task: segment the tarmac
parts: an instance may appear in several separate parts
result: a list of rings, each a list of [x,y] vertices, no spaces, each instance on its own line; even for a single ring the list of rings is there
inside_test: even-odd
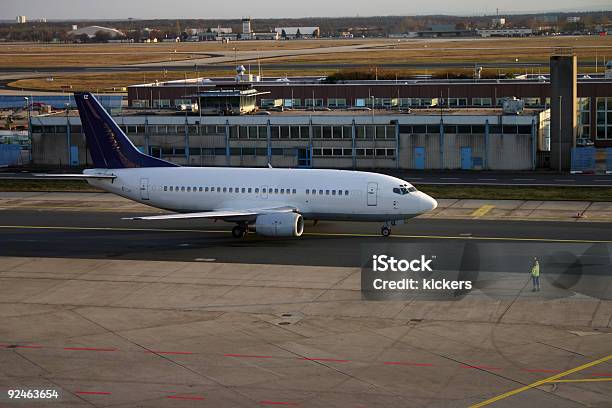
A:
[[[0,319],[0,384],[10,389],[56,389],[60,400],[17,402],[0,399],[6,406],[135,407],[209,406],[214,407],[258,407],[275,405],[309,407],[411,407],[524,406],[557,407],[609,406],[611,391],[612,302],[577,295],[558,299],[547,296],[556,289],[543,282],[542,292],[529,292],[528,276],[515,276],[505,282],[506,296],[493,296],[477,291],[457,300],[362,301],[359,289],[359,268],[209,263],[13,257],[2,257],[0,265]]]
[[[612,229],[607,221],[571,218],[573,211],[606,211],[605,203],[487,202],[466,200],[444,201],[440,212],[395,228],[391,241],[377,235],[377,224],[326,223],[305,226],[309,235],[289,240],[268,239],[252,235],[241,241],[232,240],[227,223],[137,223],[121,220],[122,214],[155,213],[152,209],[107,194],[1,193],[0,208],[0,406],[115,407],[264,407],[268,406],[333,407],[607,407],[612,399],[612,310],[611,259]],[[460,267],[478,282],[472,291],[443,299],[363,300],[361,290],[361,253],[382,244],[408,250],[435,249],[453,259],[457,250],[479,251],[479,274],[471,265]],[[20,401],[7,399],[8,389],[57,389],[58,399]],[[534,253],[543,254],[542,291],[532,292],[527,263]],[[571,268],[560,274],[553,264],[561,259],[571,259]],[[538,221],[543,212],[557,216],[555,221]]]

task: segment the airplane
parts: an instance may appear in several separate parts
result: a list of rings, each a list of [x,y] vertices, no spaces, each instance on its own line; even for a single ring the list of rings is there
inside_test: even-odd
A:
[[[90,154],[95,167],[69,177],[86,180],[90,185],[137,202],[161,209],[170,210],[171,214],[131,217],[125,219],[138,220],[212,219],[235,223],[232,234],[235,238],[242,238],[252,231],[262,236],[285,237],[300,237],[304,230],[304,220],[367,221],[384,223],[380,230],[383,236],[391,236],[391,227],[411,218],[435,210],[437,201],[402,179],[376,173],[342,170],[316,169],[256,168],[184,167],[143,153],[137,149],[91,92],[74,94]]]

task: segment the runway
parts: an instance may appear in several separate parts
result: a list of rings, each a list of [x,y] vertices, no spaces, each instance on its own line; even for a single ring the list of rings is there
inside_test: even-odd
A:
[[[2,241],[0,256],[85,258],[104,259],[184,261],[193,262],[208,261],[234,263],[360,267],[363,246],[393,243],[428,244],[439,242],[505,243],[520,244],[520,251],[531,251],[536,256],[542,245],[607,244],[612,242],[612,225],[608,223],[539,222],[441,219],[413,219],[406,224],[394,227],[392,238],[385,239],[379,235],[380,225],[376,223],[320,222],[315,226],[309,221],[301,238],[267,238],[252,234],[242,240],[235,240],[230,233],[232,224],[209,221],[183,221],[143,222],[122,220],[122,216],[133,216],[133,213],[29,210],[0,210],[0,234]]]

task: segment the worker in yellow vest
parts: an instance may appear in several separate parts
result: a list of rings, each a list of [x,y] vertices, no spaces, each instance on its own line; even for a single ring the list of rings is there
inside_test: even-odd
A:
[[[534,263],[532,267],[531,272],[533,287],[532,291],[540,291],[540,285],[539,280],[540,272],[540,268],[538,259],[534,256]]]

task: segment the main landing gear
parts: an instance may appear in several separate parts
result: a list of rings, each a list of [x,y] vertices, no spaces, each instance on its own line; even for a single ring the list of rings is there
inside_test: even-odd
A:
[[[238,239],[246,237],[249,231],[248,229],[248,225],[246,224],[238,224],[232,229],[232,233],[233,237]]]

